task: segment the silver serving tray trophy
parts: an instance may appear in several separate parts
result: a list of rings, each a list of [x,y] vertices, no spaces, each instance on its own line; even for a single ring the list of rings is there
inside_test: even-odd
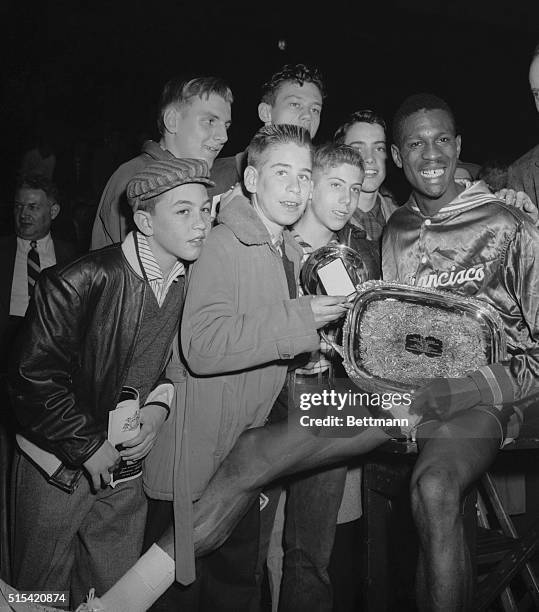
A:
[[[349,379],[363,391],[379,394],[411,394],[434,377],[460,377],[483,365],[499,361],[506,356],[506,345],[502,322],[498,312],[484,301],[440,290],[377,280],[363,280],[362,271],[366,266],[357,263],[358,254],[348,248],[325,247],[311,254],[302,271],[301,277],[305,291],[310,294],[320,293],[320,284],[316,276],[317,267],[329,262],[328,257],[341,257],[353,278],[357,278],[357,293],[343,325],[343,345],[339,346],[330,338],[323,336],[343,358],[343,363]],[[370,404],[369,410],[374,418],[393,418],[407,420],[409,425],[401,427],[402,437],[412,438],[420,417],[413,413],[413,406],[394,406],[388,410]],[[350,268],[357,268],[353,274]]]

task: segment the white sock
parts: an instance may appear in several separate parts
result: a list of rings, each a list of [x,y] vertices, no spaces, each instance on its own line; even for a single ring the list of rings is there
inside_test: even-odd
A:
[[[158,546],[154,544],[137,562],[112,588],[99,598],[101,604],[106,612],[144,612],[173,584],[175,577],[175,561]]]

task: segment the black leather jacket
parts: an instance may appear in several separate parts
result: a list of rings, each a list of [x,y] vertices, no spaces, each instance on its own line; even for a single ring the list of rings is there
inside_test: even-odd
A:
[[[11,382],[15,413],[23,435],[43,449],[53,453],[68,466],[80,466],[99,448],[106,438],[108,425],[108,412],[116,407],[123,384],[126,379],[137,339],[146,292],[151,290],[130,264],[121,246],[114,245],[85,256],[66,266],[47,269],[41,274],[12,362]],[[165,349],[160,372],[164,370],[168,354]]]

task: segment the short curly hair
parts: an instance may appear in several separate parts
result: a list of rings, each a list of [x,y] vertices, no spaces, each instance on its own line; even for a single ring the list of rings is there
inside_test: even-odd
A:
[[[273,74],[270,80],[263,84],[261,94],[261,102],[266,103],[272,106],[275,102],[278,90],[285,82],[295,82],[302,86],[305,82],[314,84],[319,90],[323,100],[326,96],[323,78],[318,69],[309,67],[304,64],[285,64],[281,70]]]
[[[442,110],[448,114],[456,133],[457,127],[455,118],[453,112],[447,103],[441,98],[433,94],[427,93],[421,93],[410,96],[404,100],[397,110],[393,119],[392,134],[394,143],[399,147],[402,139],[402,128],[406,119],[417,112],[424,110]]]

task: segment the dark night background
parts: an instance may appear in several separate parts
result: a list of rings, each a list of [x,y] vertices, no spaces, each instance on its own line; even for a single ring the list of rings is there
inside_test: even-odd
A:
[[[2,201],[8,204],[20,157],[43,129],[49,134],[58,157],[56,180],[61,184],[73,184],[73,157],[78,151],[83,175],[95,151],[112,138],[117,139],[113,163],[136,154],[140,138],[153,135],[155,108],[162,84],[172,75],[216,74],[227,78],[234,92],[233,125],[224,155],[235,153],[246,145],[252,132],[259,126],[256,110],[260,84],[285,62],[303,62],[318,65],[326,77],[329,92],[317,141],[328,138],[348,112],[371,106],[389,118],[405,95],[428,90],[445,97],[454,108],[463,136],[463,160],[481,163],[492,157],[515,158],[539,141],[539,124],[526,79],[530,55],[539,38],[539,1],[439,0],[405,2],[334,0],[324,2],[186,2],[179,0],[90,2],[67,0],[41,1],[3,0],[0,11],[3,28],[4,152]],[[395,171],[391,181],[398,192],[403,188]],[[278,40],[286,40],[286,50],[278,50]]]

